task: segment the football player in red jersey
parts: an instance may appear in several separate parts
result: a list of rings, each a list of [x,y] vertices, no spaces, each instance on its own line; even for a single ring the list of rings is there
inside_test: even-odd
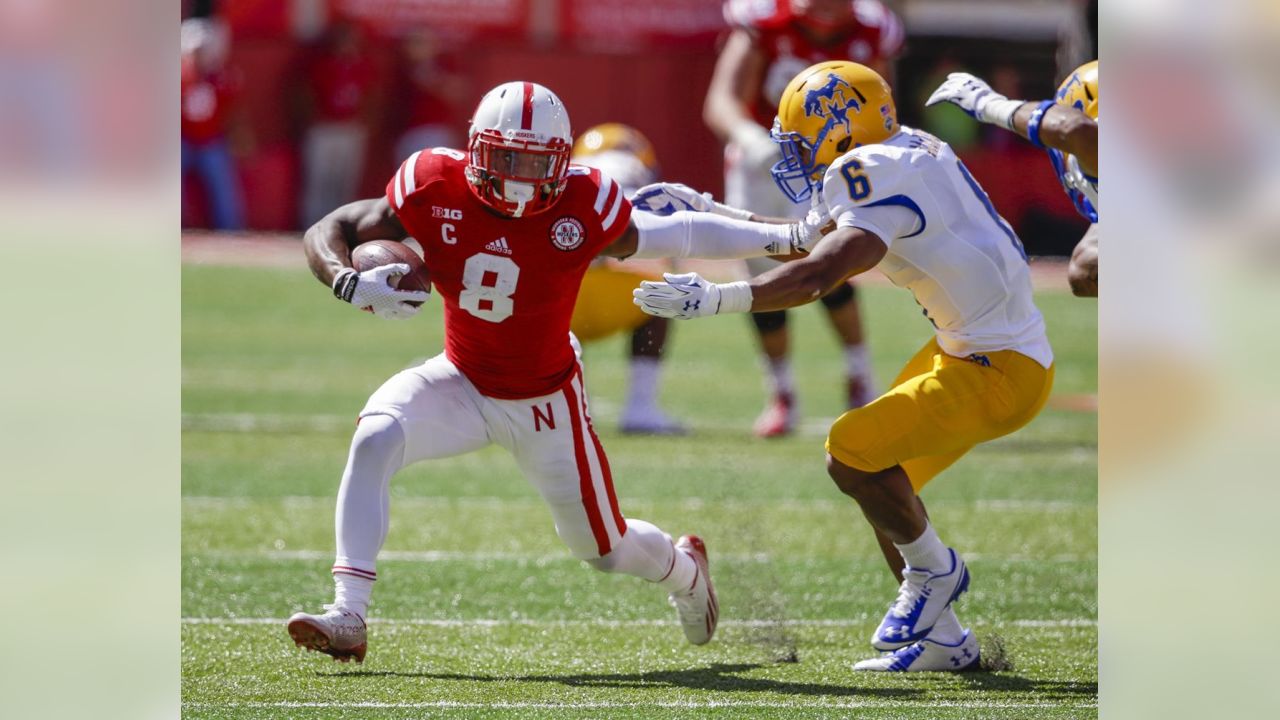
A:
[[[892,82],[891,61],[901,50],[905,36],[899,19],[878,0],[727,0],[723,11],[731,30],[719,57],[704,105],[704,121],[725,144],[725,202],[730,206],[748,209],[765,216],[801,218],[809,207],[792,203],[779,192],[769,170],[782,156],[769,134],[782,92],[797,73],[815,63],[831,60],[850,60],[869,66]],[[784,436],[794,428],[797,418],[793,376],[789,363],[789,337],[786,311],[752,313],[763,354],[772,396],[754,427],[760,437]],[[852,285],[842,284],[821,299],[843,347],[848,407],[858,408],[876,396],[857,300]],[[776,262],[762,258],[747,261],[752,276],[776,268]]]
[[[344,660],[362,660],[366,651],[365,614],[376,575],[375,559],[387,534],[390,476],[410,463],[468,453],[495,442],[508,450],[549,507],[558,534],[574,555],[599,570],[634,575],[658,584],[670,596],[688,640],[702,645],[714,634],[718,612],[702,540],[689,534],[676,541],[649,522],[623,517],[615,495],[609,463],[589,416],[582,367],[569,326],[582,277],[594,257],[685,257],[730,258],[789,254],[813,241],[816,233],[805,224],[747,222],[755,216],[710,203],[712,212],[635,213],[618,184],[598,170],[569,164],[573,137],[565,107],[549,89],[530,82],[510,82],[487,92],[473,115],[466,152],[442,147],[413,152],[389,182],[384,196],[341,206],[307,231],[304,244],[311,270],[337,297],[385,318],[412,317],[428,295],[391,288],[386,275],[409,270],[396,264],[359,272],[351,267],[350,248],[370,240],[415,238],[422,247],[434,287],[444,302],[445,352],[391,378],[371,396],[361,414],[339,490],[336,513],[335,601],[320,615],[297,613],[286,628],[297,644]]]

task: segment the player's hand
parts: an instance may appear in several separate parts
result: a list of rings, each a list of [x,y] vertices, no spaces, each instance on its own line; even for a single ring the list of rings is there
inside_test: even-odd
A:
[[[663,216],[672,214],[679,211],[710,212],[715,204],[710,192],[702,193],[686,185],[678,183],[660,183],[642,186],[630,200],[635,208]]]
[[[423,303],[431,296],[427,292],[399,290],[391,286],[390,281],[394,276],[401,276],[410,272],[410,267],[402,262],[377,267],[358,273],[351,268],[335,277],[334,290],[336,296],[363,310],[387,319],[404,319],[415,316],[420,310],[421,305],[411,305],[412,302]]]
[[[659,215],[670,215],[678,211],[707,212],[737,219],[748,220],[751,216],[750,212],[716,202],[709,192],[700,192],[688,186],[677,183],[655,183],[639,188],[631,199],[632,207]]]
[[[663,273],[664,282],[643,281],[638,289],[633,290],[633,302],[648,314],[666,318],[689,319],[715,314],[720,304],[720,291],[717,284],[708,282],[696,273],[678,274]]]
[[[794,252],[809,253],[823,236],[823,229],[831,223],[830,217],[821,210],[815,207],[810,209],[805,218],[793,226],[792,240],[791,245]]]
[[[738,147],[742,154],[740,161],[749,167],[762,172],[768,171],[776,163],[782,159],[781,149],[773,139],[769,131],[753,121],[745,120],[732,127],[731,139]]]
[[[751,308],[751,290],[746,282],[719,284],[709,282],[696,273],[676,274],[664,273],[664,282],[643,281],[638,289],[633,290],[633,302],[648,314],[663,318],[690,319],[712,315],[722,312],[745,312]]]
[[[945,101],[954,104],[979,121],[1011,128],[1013,115],[1024,102],[1020,100],[1011,100],[993,90],[984,80],[967,73],[951,73],[946,81],[939,86],[925,103],[926,106],[932,106]]]

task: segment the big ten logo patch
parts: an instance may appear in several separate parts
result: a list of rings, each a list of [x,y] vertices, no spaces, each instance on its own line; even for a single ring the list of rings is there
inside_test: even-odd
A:
[[[552,225],[550,231],[550,239],[556,248],[563,251],[571,251],[582,245],[586,238],[585,227],[575,218],[566,216],[555,221]]]
[[[440,218],[454,220],[461,220],[463,216],[461,211],[456,209],[439,207],[440,206],[432,206],[432,214],[434,218]]]

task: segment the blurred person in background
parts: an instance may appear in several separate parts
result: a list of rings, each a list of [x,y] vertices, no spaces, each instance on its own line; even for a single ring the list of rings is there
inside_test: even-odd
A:
[[[623,269],[615,261],[601,257],[594,261],[583,280],[571,324],[571,331],[583,342],[590,342],[630,330],[628,394],[618,422],[623,433],[658,434],[683,434],[687,429],[663,411],[658,403],[662,356],[669,330],[669,320],[646,315],[632,301],[632,288],[652,276]],[[648,138],[634,128],[620,123],[606,123],[590,128],[578,137],[573,147],[572,162],[600,170],[616,181],[626,197],[631,198],[639,188],[659,180],[660,172],[655,151]]]
[[[1068,278],[1074,295],[1085,297],[1098,297],[1098,60],[1081,65],[1062,83],[1054,98],[1035,102],[1009,99],[979,78],[967,73],[954,73],[929,97],[928,106],[949,101],[979,121],[1002,127],[1028,139],[1036,147],[1046,150],[1064,190],[1080,214],[1092,223],[1085,235],[1074,249],[1068,270]]]
[[[892,80],[892,61],[901,51],[905,37],[901,21],[878,0],[780,0],[775,1],[729,0],[723,10],[731,31],[721,51],[705,101],[703,120],[721,141],[725,143],[725,204],[770,217],[804,218],[809,206],[792,203],[776,188],[770,169],[783,158],[769,134],[780,98],[789,81],[802,69],[823,60],[846,59],[865,64]],[[791,433],[798,417],[793,374],[789,360],[789,339],[786,310],[751,314],[764,356],[770,398],[753,428],[759,437],[775,437]],[[843,347],[848,408],[861,407],[877,395],[854,286],[839,284],[821,299]],[[753,277],[778,266],[775,261],[763,258],[747,261]]]
[[[192,171],[199,177],[208,196],[213,228],[219,230],[242,230],[245,224],[243,193],[232,149],[233,145],[243,151],[249,141],[247,124],[235,108],[242,81],[238,72],[227,64],[230,39],[229,28],[222,22],[210,16],[183,20],[181,27],[181,167],[184,178]]]
[[[339,23],[333,27],[320,54],[309,67],[306,81],[308,122],[303,143],[303,174],[302,225],[311,226],[333,208],[354,200],[363,173],[375,78],[373,64],[364,56],[364,38],[360,28],[350,23]]]
[[[397,68],[401,75],[397,80],[399,107],[406,123],[395,147],[395,158],[397,162],[423,147],[457,147],[460,139],[458,107],[464,101],[468,88],[465,78],[460,74],[457,60],[450,54],[443,51],[436,36],[426,29],[416,29],[406,36],[400,46],[401,58]]]

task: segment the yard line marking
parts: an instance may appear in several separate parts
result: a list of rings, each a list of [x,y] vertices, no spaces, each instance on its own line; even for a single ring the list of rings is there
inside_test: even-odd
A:
[[[731,498],[705,498],[697,496],[684,496],[673,500],[646,498],[627,498],[625,506],[651,509],[661,505],[665,507],[675,505],[684,510],[695,511],[707,509],[729,512],[757,509],[761,507],[799,511],[811,511],[818,509],[853,512],[851,501],[833,498],[744,500]],[[930,508],[955,507],[974,507],[985,510],[1055,512],[1096,509],[1097,500],[1045,500],[1012,499],[953,500],[941,499],[929,502]],[[395,504],[489,507],[505,505],[515,508],[541,508],[546,506],[540,498],[532,497],[460,496],[456,497],[434,496],[398,496],[392,499]],[[182,498],[183,503],[218,508],[233,509],[266,502],[303,505],[318,504],[333,510],[334,496],[310,496],[298,495],[254,497],[246,496],[203,496],[189,495]]]
[[[615,628],[672,626],[678,623],[674,620],[644,619],[612,620],[604,619],[585,619],[557,620],[512,618],[508,619],[479,618],[475,619],[373,618],[368,621],[370,625],[393,627],[402,626],[421,626],[451,628],[484,627],[534,627],[565,628],[588,627]],[[783,626],[824,627],[861,627],[877,620],[868,615],[862,618],[828,619],[801,619],[787,620],[771,619],[721,620],[720,627],[761,628]],[[1004,621],[990,621],[970,620],[971,624],[1033,628],[1091,628],[1097,626],[1097,620],[1090,618],[1066,618],[1062,619],[1031,619]],[[182,625],[283,625],[286,618],[240,617],[224,618],[208,617],[182,617]]]
[[[568,709],[615,709],[656,707],[674,709],[721,708],[835,709],[876,708],[926,708],[1035,709],[1043,708],[1080,709],[1099,707],[1097,701],[1051,702],[998,702],[883,700],[837,700],[819,703],[809,702],[754,700],[660,701],[618,702],[607,701],[585,702],[490,701],[477,702],[440,700],[419,702],[384,702],[372,701],[338,702],[303,701],[207,703],[184,702],[183,707],[193,709],[268,709],[272,708],[309,709]]]
[[[499,551],[460,551],[438,550],[410,551],[383,550],[377,558],[382,561],[431,563],[505,561],[544,564],[552,562],[577,562],[569,553],[540,554],[536,553]],[[189,553],[190,556],[218,559],[263,559],[275,561],[331,561],[334,556],[332,551],[305,549],[291,550],[215,550]],[[999,555],[966,552],[961,554],[966,561],[980,561],[1022,563],[1071,563],[1097,561],[1097,554],[1055,554],[1041,557],[1023,554]],[[718,553],[717,558],[722,561],[746,563],[769,563],[776,559],[773,554],[762,552],[752,553]],[[881,560],[877,557],[866,562],[878,565]]]

